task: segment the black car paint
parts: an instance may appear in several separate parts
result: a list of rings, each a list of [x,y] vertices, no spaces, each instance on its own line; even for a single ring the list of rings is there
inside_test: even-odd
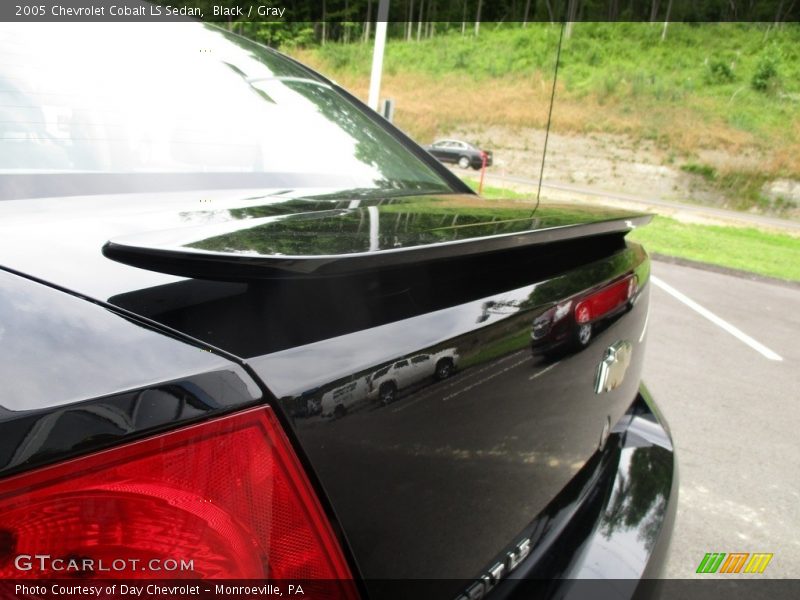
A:
[[[112,290],[111,303],[243,358],[242,365],[266,383],[332,504],[362,576],[373,582],[384,577],[451,577],[453,595],[477,575],[508,542],[517,538],[577,472],[563,466],[573,456],[572,468],[583,469],[599,444],[606,419],[624,424],[624,414],[636,396],[641,362],[641,343],[624,387],[604,396],[594,396],[591,383],[603,349],[616,338],[643,339],[650,264],[640,247],[624,243],[620,233],[564,243],[545,244],[437,266],[421,264],[392,272],[306,280],[283,279],[259,282],[174,281],[164,284],[164,274],[135,270],[152,285],[138,281],[131,290],[131,268],[103,258],[98,244],[90,244],[81,256],[84,269],[70,273],[52,262],[30,261],[25,267],[68,287],[78,285],[92,296]],[[296,398],[316,397],[349,377],[368,373],[399,357],[456,344],[479,349],[518,334],[515,347],[462,368],[450,379],[420,387],[387,407],[371,406],[334,422],[296,416]],[[551,364],[535,362],[527,349],[534,317],[558,301],[626,273],[636,273],[642,284],[632,310],[616,317],[585,351],[570,355],[542,376],[528,378]],[[514,443],[512,458],[492,457],[494,444],[518,429],[534,436]],[[49,252],[68,251],[73,239],[68,235],[50,241]],[[183,200],[171,204],[163,196],[160,206],[167,221],[169,211],[183,210]],[[489,380],[489,390],[470,387],[476,370]],[[523,378],[514,377],[508,366],[525,358]],[[525,463],[539,450],[558,462]],[[84,280],[85,270],[106,270],[104,280]],[[89,437],[77,446],[82,453],[99,446]],[[440,544],[437,529],[446,526],[451,543]],[[458,397],[443,401],[459,385],[467,389]],[[651,550],[638,548],[639,562],[646,562]],[[89,213],[99,209],[95,200],[89,200]],[[79,202],[63,209],[75,214]],[[380,598],[380,582],[370,584]],[[535,405],[524,399],[542,398]],[[413,531],[402,525],[414,521]]]
[[[366,579],[451,577],[467,579],[519,533],[576,474],[599,447],[606,423],[617,424],[636,396],[644,346],[637,342],[634,359],[622,387],[600,397],[593,392],[593,379],[604,348],[617,339],[639,340],[643,333],[649,286],[641,290],[631,311],[621,316],[584,351],[564,358],[556,365],[531,358],[528,348],[532,318],[571,286],[579,287],[603,277],[636,270],[646,279],[648,266],[641,250],[633,245],[605,259],[579,268],[536,291],[536,286],[512,289],[421,315],[256,358],[248,361],[286,408],[293,407],[307,386],[319,388],[319,394],[372,372],[404,356],[456,347],[461,359],[458,372],[445,381],[433,382],[387,406],[368,402],[342,419],[327,421],[321,418],[292,420],[296,433],[338,514]],[[489,299],[510,308],[482,320],[482,312]],[[343,303],[340,312],[355,308]],[[324,317],[338,319],[336,311]]]
[[[0,313],[3,317],[0,333],[3,349],[0,371],[3,386],[0,422],[0,475],[5,475],[150,434],[180,424],[215,416],[259,402],[263,394],[258,384],[239,363],[217,351],[106,306],[102,306],[0,268]]]
[[[73,229],[42,226],[41,220],[27,221],[31,200],[7,200],[0,208],[8,228],[27,223],[25,236],[0,238],[0,263],[120,308],[117,326],[144,328],[228,360],[227,366],[208,363],[208,371],[235,372],[243,382],[250,375],[268,389],[264,399],[276,407],[323,498],[328,500],[360,577],[366,578],[370,597],[392,596],[381,580],[388,577],[444,578],[448,581],[424,583],[419,595],[445,597],[488,590],[484,574],[526,535],[534,543],[530,555],[501,583],[489,582],[496,597],[528,597],[537,580],[587,574],[587,552],[597,547],[590,564],[601,573],[618,574],[619,556],[602,549],[625,548],[631,578],[655,574],[667,543],[677,490],[671,441],[657,410],[639,385],[649,289],[649,263],[645,253],[619,232],[490,253],[470,260],[458,259],[320,279],[228,282],[181,278],[132,268],[104,258],[101,244],[125,231],[153,231],[202,199],[247,206],[241,195],[212,189],[174,195],[154,192],[111,202],[104,196],[48,199],[42,192],[33,207],[55,223],[73,223]],[[339,420],[328,421],[294,412],[298,401],[420,350],[435,350],[453,344],[470,348],[475,360],[447,380],[422,386],[387,407],[369,404]],[[536,362],[528,350],[532,320],[555,302],[632,271],[638,274],[641,287],[630,311],[616,315],[584,351],[566,355],[559,363]],[[63,404],[46,395],[0,420],[0,433],[55,412],[103,405],[131,416],[130,394],[142,389],[191,391],[201,372],[180,380],[113,382],[77,403]],[[47,440],[31,465],[60,460],[152,431],[144,427],[106,437],[106,431],[89,426],[72,441]],[[594,395],[592,381],[605,347],[623,337],[634,343],[635,357],[622,387],[602,395]],[[613,493],[616,480],[651,477],[653,493],[630,508],[631,496]],[[388,125],[382,124],[424,162],[438,162]],[[144,200],[153,213],[129,218],[124,205]],[[56,346],[40,360],[62,365],[70,353]],[[225,405],[224,411],[258,400],[251,392]],[[202,407],[188,419],[210,417],[218,407]],[[655,522],[645,522],[641,506],[652,506]],[[177,420],[155,422],[156,431],[180,424]],[[547,584],[546,595],[560,595],[558,584]],[[645,531],[652,543],[630,542]],[[57,317],[64,298],[50,305]],[[560,210],[542,205],[537,214]],[[454,191],[465,192],[461,182],[452,183]],[[445,180],[455,179],[438,164]],[[564,222],[575,217],[562,208]],[[161,324],[152,326],[132,313]],[[643,466],[631,469],[637,455]]]
[[[182,276],[221,280],[250,281],[263,279],[342,276],[367,271],[398,269],[419,261],[417,249],[424,247],[425,262],[464,261],[494,252],[523,249],[527,246],[568,242],[585,237],[627,232],[630,228],[650,222],[649,216],[623,211],[590,211],[577,206],[567,206],[572,212],[570,222],[566,224],[562,212],[544,209],[533,216],[529,208],[506,209],[501,220],[489,220],[485,211],[493,207],[473,197],[458,194],[361,201],[355,208],[348,201],[308,202],[271,202],[231,211],[212,225],[179,230],[159,231],[113,239],[103,246],[105,257],[140,268]],[[200,210],[183,216],[190,219]]]
[[[678,473],[673,444],[664,421],[646,388],[642,386],[635,402],[613,430],[606,444],[528,529],[536,549],[518,569],[513,579],[504,581],[495,587],[483,580],[485,590],[492,589],[497,598],[552,598],[621,597],[646,598],[658,594],[657,578],[661,575],[671,540],[671,534],[677,509]],[[609,580],[604,585],[598,578]]]

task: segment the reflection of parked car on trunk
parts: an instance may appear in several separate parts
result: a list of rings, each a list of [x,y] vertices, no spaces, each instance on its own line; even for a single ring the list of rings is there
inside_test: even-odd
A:
[[[367,399],[370,389],[368,383],[367,378],[363,377],[359,378],[326,392],[322,397],[321,402],[321,413],[323,417],[327,417],[334,416],[338,418],[344,416],[350,408]]]
[[[453,347],[436,353],[428,354],[420,354],[400,360],[377,371],[370,378],[370,396],[384,404],[388,404],[394,401],[401,390],[418,383],[429,377],[433,377],[438,380],[446,379],[453,373],[458,363],[458,355]]]
[[[293,417],[298,418],[307,418],[321,413],[321,402],[318,396],[318,389],[316,388],[304,392],[299,396],[294,399],[291,405],[290,411]]]
[[[395,400],[400,391],[431,377],[440,380],[448,378],[454,371],[458,363],[458,355],[453,347],[439,352],[419,354],[399,360],[383,367],[365,377],[360,377],[325,393],[321,401],[321,412],[323,417],[344,417],[350,409],[367,400],[377,400],[384,404],[389,404]]]
[[[532,341],[531,347],[534,354],[546,354],[558,349],[581,350],[591,342],[594,330],[604,322],[619,315],[629,308],[635,299],[638,287],[635,275],[629,276],[598,289],[588,290],[556,304],[534,319],[531,335]]]
[[[492,166],[493,156],[491,151],[481,149],[471,144],[462,141],[445,139],[436,141],[431,145],[426,147],[427,151],[442,162],[458,164],[462,168],[472,167],[474,169],[481,169],[483,162],[483,155],[486,154],[486,166]]]

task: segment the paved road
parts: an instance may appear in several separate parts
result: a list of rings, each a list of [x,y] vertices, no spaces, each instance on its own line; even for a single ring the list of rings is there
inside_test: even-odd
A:
[[[560,192],[570,192],[580,196],[598,197],[603,199],[622,202],[636,206],[641,210],[671,215],[678,213],[698,217],[715,219],[728,222],[780,230],[796,233],[800,233],[800,221],[796,221],[743,212],[672,201],[654,197],[644,197],[626,193],[610,191],[592,187],[545,180],[542,184],[543,190],[554,190]],[[538,179],[488,173],[486,179],[487,183],[501,186],[504,182],[524,185],[535,189],[538,184]]]
[[[655,276],[783,359],[772,360],[660,287],[653,288],[644,378],[671,425],[678,453],[681,483],[679,507],[672,547],[665,575],[671,578],[692,577],[705,552],[774,552],[774,557],[765,574],[774,577],[796,577],[800,571],[800,377],[800,290],[677,265],[655,262],[653,271]]]

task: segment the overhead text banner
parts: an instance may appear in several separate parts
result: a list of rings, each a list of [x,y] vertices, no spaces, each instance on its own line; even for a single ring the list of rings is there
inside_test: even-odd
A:
[[[625,3],[614,0],[589,2],[578,0],[557,0],[529,3],[507,0],[480,3],[461,0],[442,0],[430,4],[421,12],[422,3],[411,3],[407,0],[390,0],[387,22],[456,22],[478,20],[482,22],[641,21],[659,22],[670,21],[707,22],[728,21],[781,23],[800,21],[800,3],[781,0],[683,0]],[[172,21],[190,19],[232,24],[238,22],[316,22],[345,23],[374,21],[378,19],[376,2],[364,0],[220,0],[169,1],[155,0],[148,2],[138,0],[6,0],[0,3],[0,21],[98,21]]]

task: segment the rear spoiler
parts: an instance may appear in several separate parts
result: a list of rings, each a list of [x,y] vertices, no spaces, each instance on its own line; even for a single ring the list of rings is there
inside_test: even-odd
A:
[[[543,205],[532,215],[530,206],[510,209],[501,201],[491,201],[492,212],[486,212],[487,201],[464,196],[456,206],[450,196],[445,204],[437,204],[438,199],[351,208],[257,218],[240,218],[218,224],[142,234],[108,241],[101,250],[107,258],[143,269],[186,277],[227,281],[342,276],[381,269],[411,266],[426,262],[452,259],[611,234],[625,235],[629,231],[650,221],[651,215],[568,205]]]

